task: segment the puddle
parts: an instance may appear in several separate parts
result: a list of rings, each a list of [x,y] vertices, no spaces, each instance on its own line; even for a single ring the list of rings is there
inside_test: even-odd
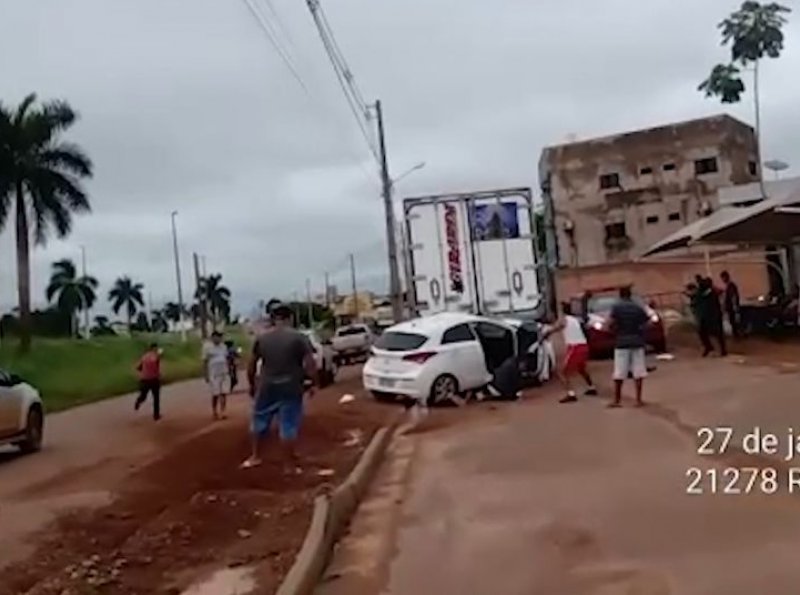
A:
[[[253,568],[242,567],[240,568],[228,568],[217,571],[205,580],[192,586],[181,594],[183,595],[245,595],[254,591],[257,585],[253,575]]]

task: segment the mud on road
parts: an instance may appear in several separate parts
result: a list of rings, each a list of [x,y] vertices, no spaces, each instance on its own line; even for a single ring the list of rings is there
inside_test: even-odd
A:
[[[114,500],[104,507],[64,513],[34,537],[35,553],[3,569],[0,595],[111,593],[117,594],[180,593],[222,568],[253,567],[257,593],[273,593],[292,563],[304,537],[315,496],[332,488],[345,478],[376,429],[399,414],[397,408],[376,404],[365,398],[342,406],[337,402],[340,395],[358,383],[353,378],[318,395],[304,423],[299,450],[304,465],[301,475],[285,469],[276,449],[267,448],[263,467],[240,471],[239,464],[250,452],[244,417],[216,426],[165,450],[163,456],[131,472],[115,490]]]

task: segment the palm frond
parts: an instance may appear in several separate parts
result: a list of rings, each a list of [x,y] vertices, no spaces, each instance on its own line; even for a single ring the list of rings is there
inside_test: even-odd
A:
[[[40,162],[41,166],[49,169],[57,170],[83,177],[91,177],[93,172],[93,165],[90,159],[79,146],[71,143],[60,143],[52,148],[46,149],[40,153]]]
[[[27,116],[30,109],[36,101],[37,96],[34,92],[25,97],[18,107],[13,117],[13,121],[14,125],[19,126],[23,123]]]

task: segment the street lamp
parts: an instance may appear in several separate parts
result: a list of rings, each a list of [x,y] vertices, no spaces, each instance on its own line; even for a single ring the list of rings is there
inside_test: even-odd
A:
[[[424,161],[417,164],[399,176],[391,180],[391,185],[393,186],[398,182],[416,171],[423,169],[427,165]]]
[[[174,258],[175,264],[178,299],[179,315],[178,322],[180,329],[182,341],[186,342],[186,331],[184,321],[184,306],[182,289],[180,265],[177,234],[176,219],[178,211],[174,210],[171,214],[171,221],[173,244]]]
[[[764,161],[764,166],[775,174],[775,178],[776,180],[780,179],[780,172],[785,170],[789,168],[789,165],[787,163],[780,160],[770,160],[765,162]]]

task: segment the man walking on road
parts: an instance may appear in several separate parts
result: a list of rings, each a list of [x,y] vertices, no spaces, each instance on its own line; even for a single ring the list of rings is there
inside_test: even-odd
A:
[[[135,402],[134,408],[138,411],[141,406],[147,398],[148,394],[152,394],[153,412],[153,418],[157,421],[161,418],[160,409],[160,394],[161,384],[160,363],[161,351],[156,343],[152,343],[140,359],[137,365],[137,369],[139,376],[139,394]]]
[[[256,339],[248,367],[249,392],[254,399],[252,418],[252,455],[242,464],[242,468],[251,468],[261,464],[261,448],[268,434],[273,419],[277,419],[280,437],[287,462],[292,464],[296,472],[301,471],[297,464],[297,455],[295,447],[303,414],[303,397],[305,392],[312,396],[317,373],[312,347],[307,337],[291,327],[292,310],[284,305],[274,305],[269,313],[274,326]],[[261,368],[257,387],[255,376],[260,362]],[[312,383],[306,387],[306,380]]]
[[[214,331],[211,337],[211,342],[203,345],[203,362],[205,379],[210,388],[212,399],[212,415],[215,420],[225,418],[226,404],[225,384],[229,377],[228,360],[228,349],[222,342],[222,336],[220,332]]]
[[[620,299],[613,307],[610,314],[612,329],[616,335],[613,376],[615,385],[615,397],[609,407],[621,407],[622,387],[625,380],[632,376],[634,380],[636,393],[636,406],[644,405],[642,396],[644,379],[647,377],[645,328],[648,322],[648,317],[644,308],[633,300],[630,287],[623,287],[620,291]]]

